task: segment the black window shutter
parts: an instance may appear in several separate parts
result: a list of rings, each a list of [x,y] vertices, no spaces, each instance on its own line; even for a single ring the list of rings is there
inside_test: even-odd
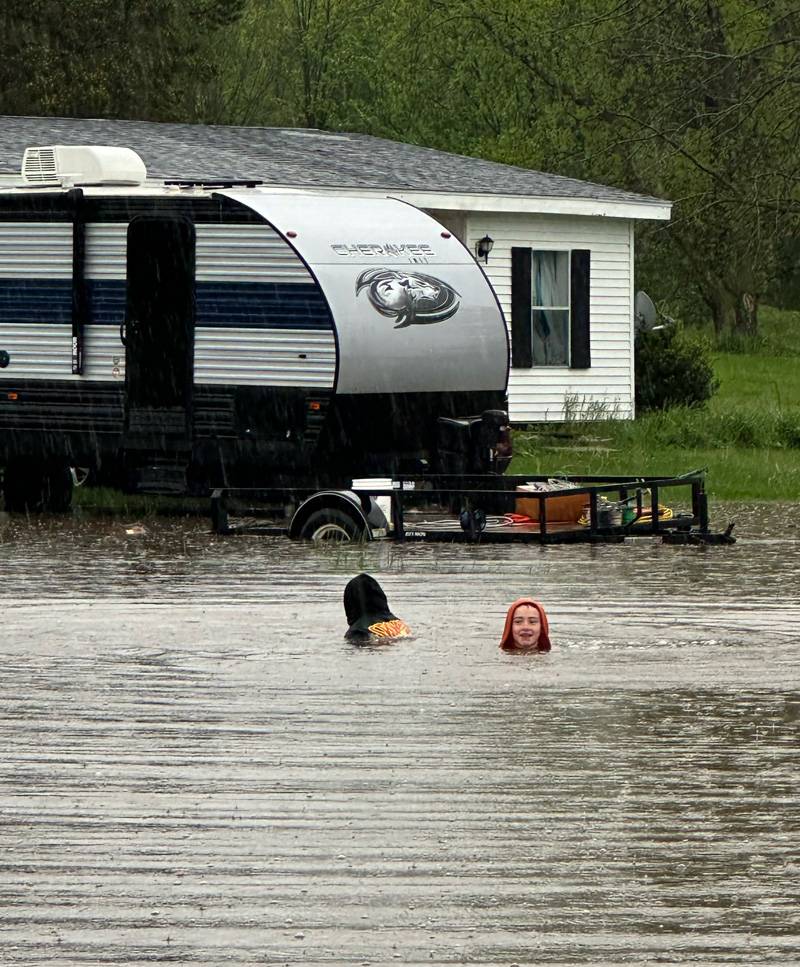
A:
[[[512,368],[531,368],[533,364],[531,320],[531,302],[532,298],[531,281],[531,248],[511,247],[511,318]]]
[[[591,367],[590,340],[590,250],[572,250],[571,255],[570,367],[579,369]]]

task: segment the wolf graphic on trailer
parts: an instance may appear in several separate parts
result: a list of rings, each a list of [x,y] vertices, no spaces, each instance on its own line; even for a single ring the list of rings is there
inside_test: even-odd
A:
[[[384,315],[395,317],[399,328],[416,323],[431,323],[443,321],[456,313],[460,304],[459,295],[449,285],[427,274],[402,272],[390,269],[373,269],[362,272],[357,281],[356,292],[368,287],[370,301],[377,310]]]
[[[71,488],[70,467],[89,467],[96,479],[133,491],[205,494],[216,486],[347,485],[352,477],[422,470],[472,474],[503,470],[508,461],[506,399],[509,360],[507,328],[495,294],[469,251],[433,218],[400,200],[272,191],[256,182],[148,182],[141,158],[127,148],[54,146],[25,151],[21,185],[0,191],[0,456],[7,507],[65,505]]]

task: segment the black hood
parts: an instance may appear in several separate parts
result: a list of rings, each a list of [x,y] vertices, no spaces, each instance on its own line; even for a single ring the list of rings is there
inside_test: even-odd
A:
[[[396,620],[396,616],[390,611],[385,593],[377,581],[368,574],[362,573],[350,580],[344,589],[344,607],[349,628],[347,633],[360,632],[367,633],[370,625],[384,621]]]

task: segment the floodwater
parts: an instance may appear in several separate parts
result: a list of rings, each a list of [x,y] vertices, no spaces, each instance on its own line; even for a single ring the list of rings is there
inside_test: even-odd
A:
[[[130,535],[119,518],[0,519],[0,754],[0,962],[13,965],[182,964],[422,965],[799,964],[800,954],[800,512],[797,505],[714,506],[716,524],[738,519],[734,547],[667,547],[648,539],[617,546],[310,546],[278,538],[213,536],[204,520],[145,520],[146,533]],[[360,648],[343,641],[342,588],[361,569],[381,580],[393,609],[415,629],[414,641]],[[496,648],[506,603],[531,592],[549,607],[554,648],[549,655],[505,655]]]

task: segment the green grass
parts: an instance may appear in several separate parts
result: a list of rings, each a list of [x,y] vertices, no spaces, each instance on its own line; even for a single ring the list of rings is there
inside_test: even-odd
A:
[[[759,311],[759,331],[760,351],[766,355],[800,356],[800,310],[788,310],[780,309],[769,306],[762,306]]]
[[[800,359],[784,356],[771,356],[748,354],[718,353],[714,355],[714,370],[720,381],[719,390],[711,400],[710,408],[718,412],[750,405],[756,408],[800,408]]]
[[[173,497],[169,496],[126,494],[121,491],[106,487],[83,486],[75,489],[73,493],[73,507],[93,514],[105,514],[128,517],[132,520],[156,516],[195,516],[209,513],[210,501],[206,499],[179,496]]]
[[[707,469],[707,490],[711,497],[720,500],[798,500],[800,496],[800,451],[768,449],[652,447],[630,448],[615,450],[571,450],[567,448],[537,447],[531,450],[530,437],[514,441],[518,451],[510,469],[511,473],[538,475],[569,475],[616,474],[630,476],[675,476],[692,470]]]
[[[762,305],[759,310],[759,332],[757,336],[748,338],[726,334],[716,340],[710,324],[697,328],[715,341],[717,349],[721,352],[747,355],[797,358],[800,354],[800,310],[784,310]]]

